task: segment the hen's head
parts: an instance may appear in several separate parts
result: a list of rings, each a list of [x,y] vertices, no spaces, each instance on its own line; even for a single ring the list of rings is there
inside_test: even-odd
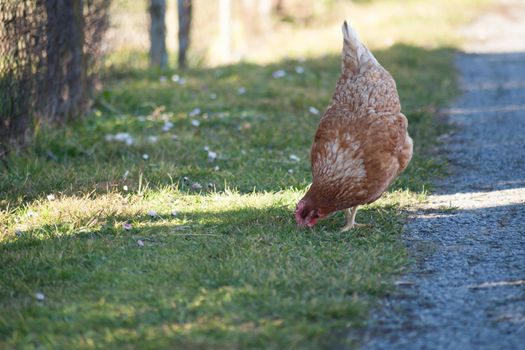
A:
[[[298,202],[295,212],[295,216],[298,226],[303,227],[307,226],[310,227],[314,226],[317,222],[317,221],[325,216],[321,211],[321,210],[317,208],[313,205],[311,201],[304,198]]]

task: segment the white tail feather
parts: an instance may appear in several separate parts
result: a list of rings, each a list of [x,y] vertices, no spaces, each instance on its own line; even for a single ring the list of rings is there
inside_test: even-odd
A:
[[[361,43],[357,35],[357,32],[345,21],[342,27],[342,29],[344,40],[342,56],[342,69],[344,74],[350,75],[354,75],[367,69],[372,65],[380,65],[376,59],[363,43]]]

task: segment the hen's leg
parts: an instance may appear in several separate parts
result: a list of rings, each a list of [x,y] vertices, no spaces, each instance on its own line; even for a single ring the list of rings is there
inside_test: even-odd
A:
[[[355,222],[355,218],[357,211],[357,206],[354,206],[354,207],[344,210],[345,215],[347,222],[345,226],[341,229],[341,233],[352,229],[355,227],[359,227],[368,226],[364,224],[359,224]]]

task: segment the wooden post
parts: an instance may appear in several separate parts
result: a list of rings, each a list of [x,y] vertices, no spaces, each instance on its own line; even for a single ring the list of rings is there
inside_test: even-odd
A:
[[[178,64],[179,68],[187,68],[187,51],[190,45],[190,34],[192,15],[192,0],[178,0],[178,14],[179,26],[178,37],[179,43],[178,60]]]
[[[165,22],[166,8],[166,0],[150,0],[149,12],[150,14],[150,67],[157,67],[163,69],[167,67],[168,57],[166,46],[166,26]]]

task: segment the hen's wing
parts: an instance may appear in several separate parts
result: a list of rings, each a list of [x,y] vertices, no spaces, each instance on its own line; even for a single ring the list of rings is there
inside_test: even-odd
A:
[[[315,186],[323,193],[323,197],[330,198],[340,203],[336,207],[342,207],[366,203],[377,199],[396,176],[400,167],[398,157],[404,146],[406,137],[407,120],[401,113],[393,114],[371,114],[364,116],[357,116],[347,109],[332,105],[326,112],[319,125],[311,151],[312,174]]]

